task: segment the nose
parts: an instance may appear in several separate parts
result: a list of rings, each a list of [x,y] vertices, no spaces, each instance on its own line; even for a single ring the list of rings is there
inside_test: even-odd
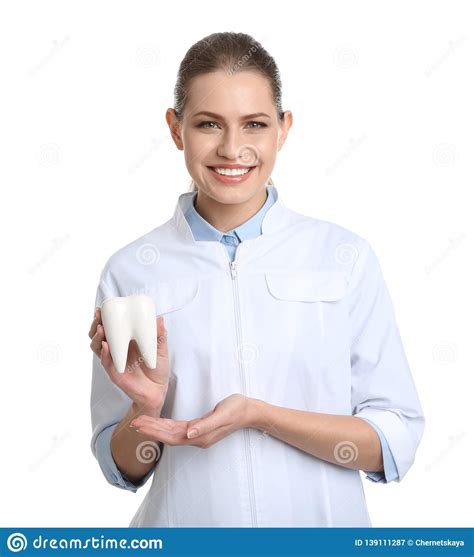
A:
[[[239,135],[238,131],[234,131],[228,129],[223,132],[221,136],[217,151],[218,156],[238,162],[242,145],[243,143]]]

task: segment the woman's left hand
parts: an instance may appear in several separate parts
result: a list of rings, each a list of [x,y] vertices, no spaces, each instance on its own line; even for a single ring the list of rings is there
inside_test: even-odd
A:
[[[199,418],[188,421],[183,421],[164,418],[158,418],[142,415],[132,420],[130,425],[140,432],[168,445],[193,445],[203,448],[208,448],[228,435],[242,428],[250,426],[251,399],[241,394],[232,394],[218,403],[211,411]],[[197,434],[193,436],[192,431],[197,429]]]

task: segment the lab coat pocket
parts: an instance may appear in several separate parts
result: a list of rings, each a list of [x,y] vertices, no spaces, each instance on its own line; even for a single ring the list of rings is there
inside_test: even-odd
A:
[[[169,314],[178,310],[182,309],[193,301],[197,295],[199,288],[199,281],[190,279],[177,279],[172,281],[162,282],[155,284],[150,295],[154,298],[157,316]]]
[[[292,271],[288,272],[270,272],[266,273],[266,279],[269,291],[277,299],[294,301],[309,302],[314,302],[323,301],[327,302],[340,300],[345,294],[347,285],[345,275],[342,271]]]
[[[319,343],[329,349],[331,344],[338,346],[338,333],[343,331],[346,321],[343,306],[340,302],[344,297],[347,290],[347,280],[344,272],[335,270],[322,271],[308,270],[301,271],[271,272],[266,273],[266,283],[271,296],[283,305],[283,311],[288,324],[295,328],[314,345]]]

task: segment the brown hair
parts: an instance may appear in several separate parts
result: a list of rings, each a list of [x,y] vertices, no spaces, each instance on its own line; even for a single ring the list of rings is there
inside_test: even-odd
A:
[[[279,70],[272,56],[265,50],[261,44],[248,34],[232,32],[222,32],[208,35],[190,47],[181,62],[174,91],[174,109],[178,120],[182,119],[185,104],[192,78],[199,75],[215,71],[223,70],[230,74],[240,71],[257,71],[268,79],[279,118],[283,120],[282,99],[282,88]],[[193,180],[189,191],[197,191]],[[271,177],[269,182],[273,184]]]

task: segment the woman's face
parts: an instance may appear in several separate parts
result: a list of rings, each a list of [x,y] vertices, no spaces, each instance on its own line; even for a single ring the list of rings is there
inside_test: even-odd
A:
[[[221,203],[244,203],[263,190],[273,170],[277,153],[282,146],[292,123],[292,114],[287,110],[283,121],[279,120],[268,80],[256,71],[246,71],[230,74],[220,71],[196,76],[191,82],[182,121],[178,122],[172,109],[167,111],[167,120],[177,147],[184,151],[186,166],[200,192]],[[214,169],[232,165],[251,171],[244,176],[221,177]]]

